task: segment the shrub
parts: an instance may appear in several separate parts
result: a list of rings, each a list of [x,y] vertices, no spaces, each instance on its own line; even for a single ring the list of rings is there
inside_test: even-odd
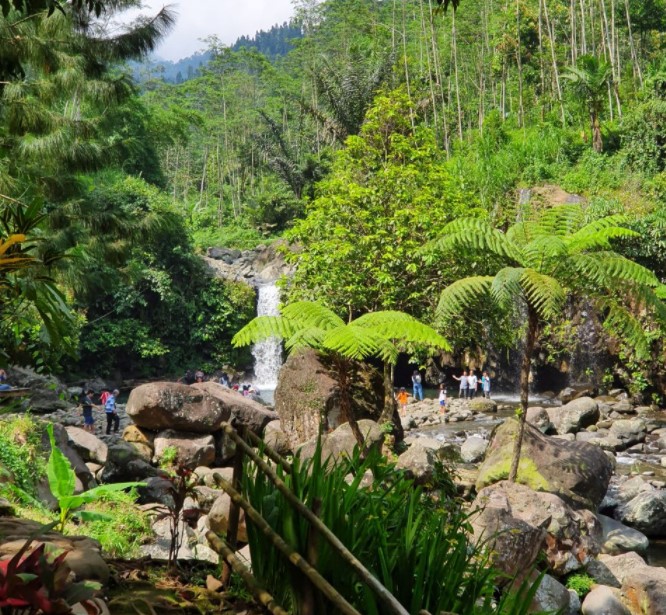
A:
[[[576,593],[581,599],[588,593],[589,593],[596,581],[586,573],[575,573],[568,576],[566,582],[566,587],[576,592]]]
[[[37,425],[30,415],[24,415],[12,419],[0,421],[0,466],[10,473],[14,480],[14,485],[31,496],[35,496],[35,486],[40,477],[44,477],[45,463],[41,447],[41,435]],[[3,485],[3,493],[7,493],[8,485]]]

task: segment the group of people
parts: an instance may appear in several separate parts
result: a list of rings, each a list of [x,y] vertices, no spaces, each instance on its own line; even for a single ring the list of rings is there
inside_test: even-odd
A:
[[[490,398],[490,378],[488,372],[484,371],[480,380],[478,378],[474,370],[464,370],[462,376],[452,376],[455,380],[459,381],[459,398],[470,399],[476,397],[479,384],[481,384],[481,390],[485,398]]]
[[[84,430],[94,434],[95,430],[95,422],[93,412],[94,409],[103,410],[106,417],[106,434],[110,436],[112,428],[114,433],[118,433],[120,420],[117,410],[117,399],[119,395],[119,390],[115,388],[112,392],[104,388],[99,397],[99,402],[97,405],[93,399],[95,393],[91,388],[87,388],[82,396],[80,401],[84,422]]]
[[[453,376],[454,379],[460,382],[459,397],[465,399],[471,399],[477,395],[479,384],[481,385],[481,392],[485,398],[490,398],[490,387],[491,383],[489,373],[484,370],[480,379],[479,379],[473,370],[468,371],[464,370],[461,376]],[[410,380],[412,380],[413,398],[417,401],[423,401],[424,397],[422,376],[418,370],[414,370]],[[400,407],[400,413],[405,414],[408,401],[408,394],[405,387],[401,387],[396,394],[396,399]],[[440,412],[445,413],[447,404],[447,392],[445,383],[439,383],[438,399],[440,408]]]
[[[217,375],[210,380],[225,387],[238,392],[245,396],[257,394],[257,391],[251,384],[231,383],[231,379],[226,372],[222,372],[218,379]],[[178,380],[180,382],[189,385],[197,383],[202,383],[207,380],[205,374],[201,369],[195,372],[191,370],[187,370],[184,376]]]

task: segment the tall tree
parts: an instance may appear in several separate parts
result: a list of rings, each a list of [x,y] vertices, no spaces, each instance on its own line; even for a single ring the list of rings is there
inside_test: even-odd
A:
[[[591,303],[604,318],[604,325],[610,333],[629,341],[641,356],[649,356],[649,335],[639,317],[644,313],[662,322],[666,321],[666,306],[659,297],[665,289],[652,271],[613,251],[612,239],[633,237],[637,234],[624,226],[625,218],[618,216],[609,216],[586,224],[585,212],[580,205],[561,205],[536,214],[526,221],[513,224],[505,233],[478,219],[459,219],[448,225],[440,238],[431,243],[426,249],[456,254],[459,259],[487,258],[498,271],[494,275],[465,277],[442,290],[437,313],[440,320],[462,315],[479,304],[491,302],[506,310],[516,309],[523,310],[524,327],[520,380],[521,410],[519,438],[516,440],[509,478],[512,482],[517,479],[522,441],[529,398],[529,377],[533,352],[543,326],[560,319],[567,296],[579,297]]]

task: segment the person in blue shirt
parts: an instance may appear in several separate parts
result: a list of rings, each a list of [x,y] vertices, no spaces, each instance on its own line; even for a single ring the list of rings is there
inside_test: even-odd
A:
[[[107,422],[106,434],[110,436],[112,424],[114,429],[114,433],[118,433],[119,427],[119,418],[116,407],[116,400],[119,393],[119,389],[114,389],[111,395],[106,399],[105,406],[105,410]]]
[[[413,385],[413,396],[415,400],[419,401],[423,401],[424,397],[423,392],[422,378],[418,370],[414,370],[411,378]]]
[[[481,380],[483,394],[485,398],[490,398],[490,378],[488,372],[484,370]]]

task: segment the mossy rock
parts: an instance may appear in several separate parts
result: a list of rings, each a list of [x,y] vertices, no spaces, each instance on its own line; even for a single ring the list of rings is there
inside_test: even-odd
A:
[[[537,491],[542,491],[556,494],[576,507],[586,508],[595,511],[606,493],[612,472],[612,464],[603,451],[598,447],[582,442],[570,442],[544,435],[539,430],[526,423],[518,472],[517,481]],[[515,419],[509,418],[495,430],[486,454],[485,460],[480,468],[476,486],[478,490],[502,480],[508,479],[515,442],[519,432],[519,422]]]

